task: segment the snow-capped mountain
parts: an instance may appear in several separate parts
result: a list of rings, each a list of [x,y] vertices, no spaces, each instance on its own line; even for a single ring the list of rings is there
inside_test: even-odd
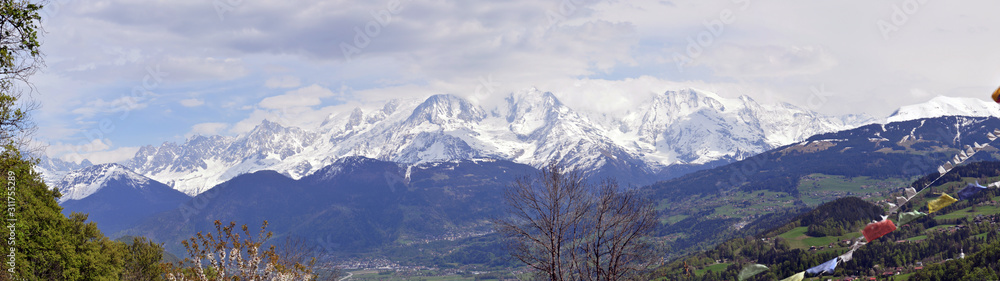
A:
[[[43,176],[43,180],[53,186],[57,184],[68,174],[74,171],[92,166],[94,165],[88,160],[84,159],[79,163],[77,163],[56,158],[43,157],[39,157],[41,162],[36,167]]]
[[[63,195],[59,200],[59,204],[71,200],[80,200],[100,191],[109,186],[119,186],[144,192],[147,192],[151,185],[164,185],[145,176],[139,174],[124,166],[114,163],[94,165],[88,167],[66,173],[61,180],[57,181],[54,186]]]
[[[898,109],[887,118],[887,123],[925,118],[930,118],[946,116],[990,117],[995,117],[1000,116],[1000,107],[996,103],[981,99],[938,96],[925,103],[905,106]]]
[[[118,164],[111,163],[95,165],[68,173],[55,186],[63,195],[59,201],[64,213],[78,212],[89,214],[89,220],[98,223],[102,231],[111,234],[149,215],[176,208],[182,203],[188,201],[190,197],[168,186],[134,172],[128,168]]]
[[[618,138],[632,143],[634,148],[646,155],[648,160],[654,160],[664,164],[679,163],[703,164],[721,159],[738,160],[777,147],[798,141],[820,132],[829,132],[847,129],[874,122],[872,118],[865,116],[824,116],[786,103],[774,105],[763,105],[746,96],[728,100],[710,92],[688,89],[655,96],[652,101],[620,118],[604,118],[604,124]]]
[[[551,161],[595,175],[625,177],[629,184],[643,184],[669,177],[661,173],[673,165],[717,165],[739,160],[763,151],[802,140],[814,134],[844,130],[871,123],[872,118],[825,116],[787,104],[762,105],[747,97],[728,99],[709,92],[691,89],[667,92],[656,96],[639,108],[621,115],[613,115],[578,112],[562,103],[553,94],[531,89],[510,94],[503,103],[487,108],[453,95],[436,95],[423,100],[393,100],[379,107],[355,109],[349,112],[330,115],[317,129],[307,130],[285,126],[266,120],[250,132],[236,137],[220,136],[196,136],[181,144],[167,142],[159,146],[143,146],[133,158],[121,164],[189,195],[195,195],[238,175],[261,170],[275,170],[296,180],[309,175],[343,157],[361,156],[408,165],[420,163],[481,158],[500,159],[540,167]]]
[[[114,182],[134,188],[143,188],[150,183],[150,179],[131,170],[119,164],[111,163],[107,164],[94,165],[78,170],[66,173],[62,179],[55,184],[55,187],[63,194],[59,201],[61,203],[70,200],[79,200],[87,197],[97,192],[110,183]]]

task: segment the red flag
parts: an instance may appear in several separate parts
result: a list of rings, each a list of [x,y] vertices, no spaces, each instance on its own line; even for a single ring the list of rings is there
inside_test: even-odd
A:
[[[897,229],[897,228],[891,220],[882,220],[884,221],[869,224],[861,231],[867,241],[870,242],[883,236]]]

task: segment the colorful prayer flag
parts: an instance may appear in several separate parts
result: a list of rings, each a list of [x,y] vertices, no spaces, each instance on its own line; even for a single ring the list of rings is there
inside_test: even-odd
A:
[[[784,279],[780,280],[781,281],[801,281],[803,280],[805,276],[805,272],[801,272],[794,275]]]
[[[954,168],[954,165],[950,162],[946,162],[943,166],[945,169],[950,171],[950,170]]]
[[[942,194],[939,198],[929,201],[928,204],[929,213],[932,213],[936,211],[944,208],[959,200],[954,198],[947,194]]]
[[[763,272],[768,270],[767,266],[760,264],[753,264],[745,267],[741,270],[738,276],[738,280],[742,281],[743,280],[752,276]]]
[[[839,259],[840,257],[841,262],[847,262],[853,259],[853,253],[856,249],[857,248],[852,248],[852,249],[838,257]]]
[[[895,225],[891,220],[884,220],[882,221],[868,224],[862,231],[862,233],[867,241],[870,242],[883,236],[897,229]]]
[[[972,183],[967,184],[967,186],[958,192],[958,200],[968,200],[976,196],[980,192],[988,188],[978,184],[978,182],[974,184]]]
[[[832,274],[836,267],[838,262],[838,258],[833,258],[833,259],[822,264],[808,269],[807,268],[806,273],[811,274],[823,274],[821,273]]]
[[[924,216],[927,214],[917,211],[912,211],[910,212],[900,213],[898,219],[900,225],[905,224],[914,220],[922,216]]]

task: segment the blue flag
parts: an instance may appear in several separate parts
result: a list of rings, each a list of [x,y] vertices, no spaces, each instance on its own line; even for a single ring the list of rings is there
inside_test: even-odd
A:
[[[968,200],[976,196],[980,192],[986,189],[986,187],[979,185],[977,181],[976,184],[970,183],[964,188],[957,193],[959,200]]]
[[[831,260],[815,267],[810,268],[806,270],[806,273],[811,274],[818,274],[823,273],[832,274],[834,271],[838,263],[838,257]]]

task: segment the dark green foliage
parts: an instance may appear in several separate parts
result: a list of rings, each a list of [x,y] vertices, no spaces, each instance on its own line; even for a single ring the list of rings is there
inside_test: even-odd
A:
[[[941,280],[1000,280],[1000,255],[1000,240],[994,240],[996,241],[986,246],[982,250],[963,259],[956,259],[939,264],[932,265],[918,272],[911,276],[911,280],[930,280],[934,281]]]
[[[161,245],[154,243],[143,237],[136,237],[125,247],[126,255],[123,265],[122,280],[156,280],[161,278],[162,270],[159,264],[163,260],[163,249]]]

